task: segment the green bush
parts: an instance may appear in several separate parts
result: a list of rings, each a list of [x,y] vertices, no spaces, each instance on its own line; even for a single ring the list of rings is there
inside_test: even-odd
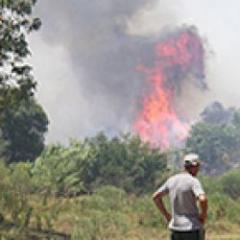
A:
[[[136,228],[145,226],[146,227],[150,226],[152,227],[159,226],[159,221],[161,224],[161,217],[157,209],[154,207],[152,202],[149,197],[142,197],[131,195],[132,196],[127,195],[125,191],[112,186],[106,186],[99,189],[95,194],[81,197],[78,204],[76,207],[76,211],[78,211],[78,216],[75,222],[74,230],[72,235],[73,239],[119,239],[126,239],[130,231]]]
[[[165,176],[165,171],[167,166],[166,155],[161,153],[158,149],[151,149],[149,145],[142,143],[139,138],[131,136],[116,137],[111,139],[102,134],[100,134],[95,137],[86,140],[82,142],[73,140],[67,148],[61,145],[55,145],[47,147],[40,157],[36,161],[32,170],[33,178],[38,190],[48,192],[52,194],[64,196],[72,196],[84,193],[93,193],[103,186],[110,185],[123,189],[128,192],[135,193],[145,193],[153,190],[156,186],[157,179]]]
[[[233,203],[233,201],[226,195],[222,193],[212,193],[214,194],[209,194],[208,198],[209,204],[208,222],[214,222],[227,217],[227,212]]]
[[[91,156],[91,149],[86,145],[80,142],[72,142],[69,147],[65,147],[58,145],[49,146],[36,161],[34,167],[32,171],[33,176],[33,180],[35,184],[37,190],[43,192],[48,192],[49,194],[65,196],[74,195],[85,192],[84,185],[82,181],[82,177],[84,168],[83,166],[86,161],[90,160]]]
[[[113,186],[107,186],[100,188],[96,193],[89,196],[83,196],[79,202],[79,207],[81,211],[85,212],[92,209],[100,211],[123,211],[124,209],[127,205],[127,201],[128,197],[124,191]]]
[[[137,214],[138,220],[139,225],[146,227],[160,228],[164,226],[166,226],[166,222],[165,222],[163,217],[160,212],[154,204],[151,197],[150,196],[146,196],[144,197],[140,197],[142,198],[135,197],[132,204],[132,212],[134,212]]]
[[[232,223],[239,225],[240,223],[240,219],[239,215],[240,211],[240,203],[238,202],[233,201],[231,205],[227,210],[227,219]]]
[[[131,221],[127,215],[118,211],[113,211],[109,210],[105,211],[93,210],[88,211],[88,214],[80,217],[76,224],[72,234],[72,240],[90,240],[94,239],[99,240],[103,239],[107,240],[111,240],[116,238],[119,239],[124,239],[128,231],[131,227]]]
[[[204,190],[207,194],[220,193],[220,192],[222,193],[223,192],[222,185],[220,181],[220,178],[218,177],[214,177],[202,176],[201,175],[200,180],[203,186]]]
[[[220,183],[222,187],[222,191],[226,194],[233,199],[238,199],[240,196],[240,174],[239,169],[237,169],[226,173],[221,177],[220,182]]]
[[[117,188],[113,186],[105,186],[103,187],[102,187],[96,192],[97,196],[100,196],[104,198],[107,203],[109,209],[114,210],[119,209],[127,204],[127,195],[125,191],[121,189]]]
[[[31,216],[32,208],[29,202],[28,195],[29,191],[31,187],[29,172],[30,165],[26,163],[22,163],[14,165],[15,166],[8,167],[2,162],[0,162],[0,178],[1,176],[0,183],[0,199],[1,213],[4,217],[6,216],[13,222],[17,224],[22,227],[29,224],[29,220]]]

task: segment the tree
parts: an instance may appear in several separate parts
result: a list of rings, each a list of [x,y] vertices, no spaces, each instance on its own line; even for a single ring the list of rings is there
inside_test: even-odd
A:
[[[1,0],[0,17],[0,62],[1,72],[0,76],[1,96],[1,103],[6,102],[2,97],[11,97],[12,94],[16,94],[19,98],[26,98],[33,95],[33,92],[36,86],[36,82],[35,82],[31,73],[32,68],[24,62],[24,59],[30,55],[30,52],[27,40],[26,39],[26,35],[34,30],[38,30],[42,22],[37,18],[33,18],[31,17],[33,5],[35,6],[36,0]]]
[[[25,161],[33,161],[36,157],[40,155],[44,147],[44,134],[47,130],[48,120],[46,115],[39,104],[38,105],[32,97],[29,101],[23,100],[12,106],[9,105],[5,112],[5,120],[1,127],[2,135],[0,138],[4,144],[2,152],[0,148],[0,154],[5,158],[8,163],[14,162]]]
[[[163,175],[165,178],[166,164],[166,156],[158,150],[151,149],[148,145],[143,143],[138,137],[127,136],[110,138],[101,133],[96,136],[85,140],[81,142],[77,141],[72,141],[68,147],[64,147],[60,145],[47,147],[36,161],[32,172],[36,183],[42,190],[51,192],[60,195],[71,195],[85,193],[91,193],[103,186],[109,185],[121,188],[129,192],[135,193],[152,192],[156,186],[157,182]]]
[[[240,198],[240,191],[239,187],[240,181],[240,176],[239,169],[235,169],[226,173],[221,177],[220,182],[222,187],[222,191],[233,199],[235,200]]]
[[[32,10],[37,0],[0,0],[0,88],[0,153],[6,157],[9,162],[23,160],[33,160],[41,151],[43,147],[44,135],[47,129],[48,120],[46,115],[43,110],[36,102],[34,98],[34,94],[36,86],[32,73],[32,67],[24,61],[30,54],[29,46],[26,37],[31,32],[39,29],[41,22],[38,18],[32,18]]]
[[[225,109],[220,103],[216,102],[211,105],[205,109],[201,115],[202,117],[201,121],[192,126],[186,145],[187,151],[192,151],[196,152],[200,155],[204,162],[203,169],[208,173],[216,174],[221,173],[231,168],[239,167],[240,147],[240,109],[230,108]]]
[[[204,123],[200,122],[193,126],[191,130],[189,138],[188,137],[186,146],[188,151],[192,151],[199,154],[203,162],[203,167],[204,171],[211,174],[215,174],[220,173],[225,171],[231,167],[230,159],[232,153],[237,147],[237,141],[235,129],[233,126],[229,125],[224,126],[212,124]]]
[[[153,149],[147,144],[142,142],[137,136],[125,135],[121,137],[115,137],[111,139],[107,138],[102,132],[96,136],[85,141],[95,150],[96,157],[86,163],[83,178],[88,189],[95,189],[102,185],[113,185],[122,188],[128,192],[142,193],[144,192],[153,191],[158,178],[161,178],[166,170],[167,166],[166,154],[161,153],[159,149]]]
[[[235,109],[233,108],[225,108],[220,102],[216,101],[215,101],[204,109],[201,113],[200,115],[203,122],[211,124],[221,125],[228,124],[232,121]]]
[[[51,145],[45,148],[40,157],[36,160],[32,171],[33,177],[36,187],[38,191],[50,193],[56,195],[63,195],[68,196],[86,192],[82,176],[83,176],[83,171],[89,171],[83,167],[87,162],[91,162],[91,160],[94,156],[93,150],[89,148],[89,146],[81,142],[71,142],[69,147],[65,147],[61,145]]]

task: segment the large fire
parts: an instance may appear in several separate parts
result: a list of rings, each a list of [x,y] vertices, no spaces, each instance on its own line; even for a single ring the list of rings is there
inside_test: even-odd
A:
[[[149,93],[144,98],[142,102],[142,109],[138,114],[133,126],[134,130],[138,133],[142,140],[149,142],[152,146],[159,147],[164,149],[169,148],[171,144],[178,144],[185,141],[189,131],[189,123],[185,120],[183,115],[178,113],[176,109],[177,102],[181,88],[181,84],[192,76],[199,83],[203,86],[204,68],[204,49],[200,38],[194,30],[190,29],[184,29],[170,35],[165,39],[157,44],[155,48],[155,62],[153,67],[149,68],[142,66],[141,69],[145,74],[150,88]]]

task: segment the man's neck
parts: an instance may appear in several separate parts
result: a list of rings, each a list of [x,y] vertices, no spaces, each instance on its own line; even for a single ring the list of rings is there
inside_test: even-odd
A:
[[[184,173],[189,174],[194,177],[196,177],[197,174],[195,174],[190,171],[185,169],[184,172]]]

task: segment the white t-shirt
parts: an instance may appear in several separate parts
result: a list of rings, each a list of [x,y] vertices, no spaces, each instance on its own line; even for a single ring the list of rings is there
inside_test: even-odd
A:
[[[201,184],[198,179],[194,177],[190,174],[186,172],[171,176],[158,190],[158,192],[165,192],[169,194],[171,204],[172,212],[172,219],[169,224],[169,229],[177,231],[192,231],[197,230],[203,228],[199,220],[199,214],[197,204],[197,197],[202,194],[205,194]]]

